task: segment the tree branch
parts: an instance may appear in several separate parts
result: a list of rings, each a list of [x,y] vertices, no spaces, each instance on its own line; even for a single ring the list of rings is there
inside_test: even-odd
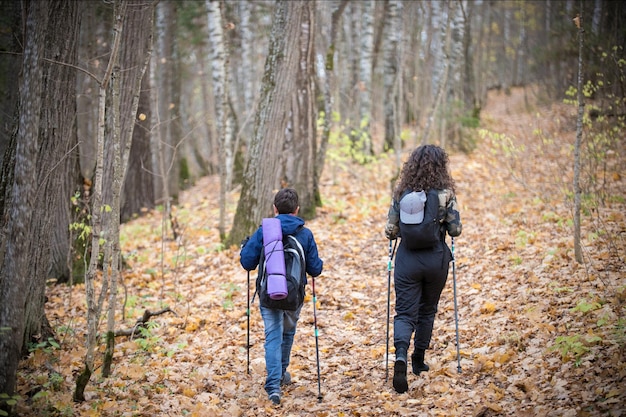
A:
[[[163,309],[155,312],[150,312],[152,311],[146,309],[142,317],[138,319],[133,327],[129,329],[119,330],[115,331],[114,337],[123,336],[128,336],[132,338],[136,334],[138,329],[143,327],[153,316],[157,316],[165,313],[170,312],[176,315],[177,314],[168,307]]]

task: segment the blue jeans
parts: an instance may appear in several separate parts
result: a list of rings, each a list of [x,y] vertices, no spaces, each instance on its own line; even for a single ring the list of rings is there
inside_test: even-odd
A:
[[[296,330],[296,326],[302,306],[295,311],[272,309],[260,306],[260,309],[265,328],[265,344],[264,342],[266,369],[267,373],[265,389],[268,394],[280,393],[280,381],[288,366],[290,361],[290,356]]]

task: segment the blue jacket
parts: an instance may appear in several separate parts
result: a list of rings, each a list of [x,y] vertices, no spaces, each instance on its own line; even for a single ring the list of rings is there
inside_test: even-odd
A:
[[[311,276],[315,277],[321,274],[323,267],[323,261],[319,258],[317,246],[313,235],[309,228],[304,227],[304,220],[299,217],[289,214],[278,214],[277,218],[281,221],[281,225],[283,236],[291,234],[295,236],[302,246],[305,253],[306,265],[306,272]],[[242,248],[240,255],[240,262],[243,268],[249,271],[253,270],[258,266],[263,248],[263,236],[262,227],[259,227]]]

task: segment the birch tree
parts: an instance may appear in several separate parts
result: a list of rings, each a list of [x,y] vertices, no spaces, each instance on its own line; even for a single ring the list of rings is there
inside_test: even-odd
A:
[[[235,144],[233,140],[233,126],[229,102],[228,51],[226,47],[226,40],[224,34],[221,7],[221,2],[214,0],[207,0],[208,20],[208,31],[211,48],[211,53],[210,57],[213,92],[215,99],[215,122],[218,139],[219,172],[220,182],[219,198],[220,213],[219,228],[221,240],[225,239],[226,193],[231,184],[234,167],[234,154]]]
[[[373,14],[375,5],[372,0],[365,0],[359,3],[362,9],[361,16],[361,29],[358,35],[360,39],[358,77],[358,83],[357,87],[359,116],[352,139],[357,143],[366,156],[372,153],[371,133],[370,129],[372,114],[372,69],[374,41],[374,29]]]
[[[446,1],[440,3],[442,9],[438,11],[437,16],[446,20],[446,24],[441,26],[443,45],[443,50],[438,56],[436,67],[437,77],[433,77],[432,82],[432,86],[435,91],[434,98],[434,102],[430,109],[422,135],[421,144],[427,144],[430,136],[431,128],[433,124],[440,105],[445,95],[448,79],[450,64],[449,60],[452,32],[450,25],[450,21],[453,10],[448,9],[450,2]],[[435,9],[440,5],[434,4]]]
[[[385,38],[383,56],[383,64],[384,72],[383,76],[384,92],[384,124],[385,128],[384,145],[384,150],[393,149],[400,150],[400,127],[398,111],[399,100],[398,99],[398,86],[399,74],[401,73],[403,61],[400,47],[401,35],[403,32],[401,15],[402,9],[402,3],[398,1],[392,0],[387,4],[385,16]]]

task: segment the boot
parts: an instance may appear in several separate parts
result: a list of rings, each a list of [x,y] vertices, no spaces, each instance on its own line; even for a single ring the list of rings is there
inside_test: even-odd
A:
[[[406,361],[400,360],[396,360],[394,366],[393,386],[397,393],[405,393],[408,389],[408,385],[406,372],[407,370],[407,365]]]
[[[414,374],[418,375],[422,372],[425,372],[429,370],[429,366],[425,363],[424,364],[425,350],[423,349],[416,349],[411,357],[412,361],[412,369]]]
[[[396,360],[394,364],[394,368],[393,385],[394,389],[399,393],[405,393],[408,389],[408,385],[406,371],[407,373],[407,348],[403,347],[396,347]]]

